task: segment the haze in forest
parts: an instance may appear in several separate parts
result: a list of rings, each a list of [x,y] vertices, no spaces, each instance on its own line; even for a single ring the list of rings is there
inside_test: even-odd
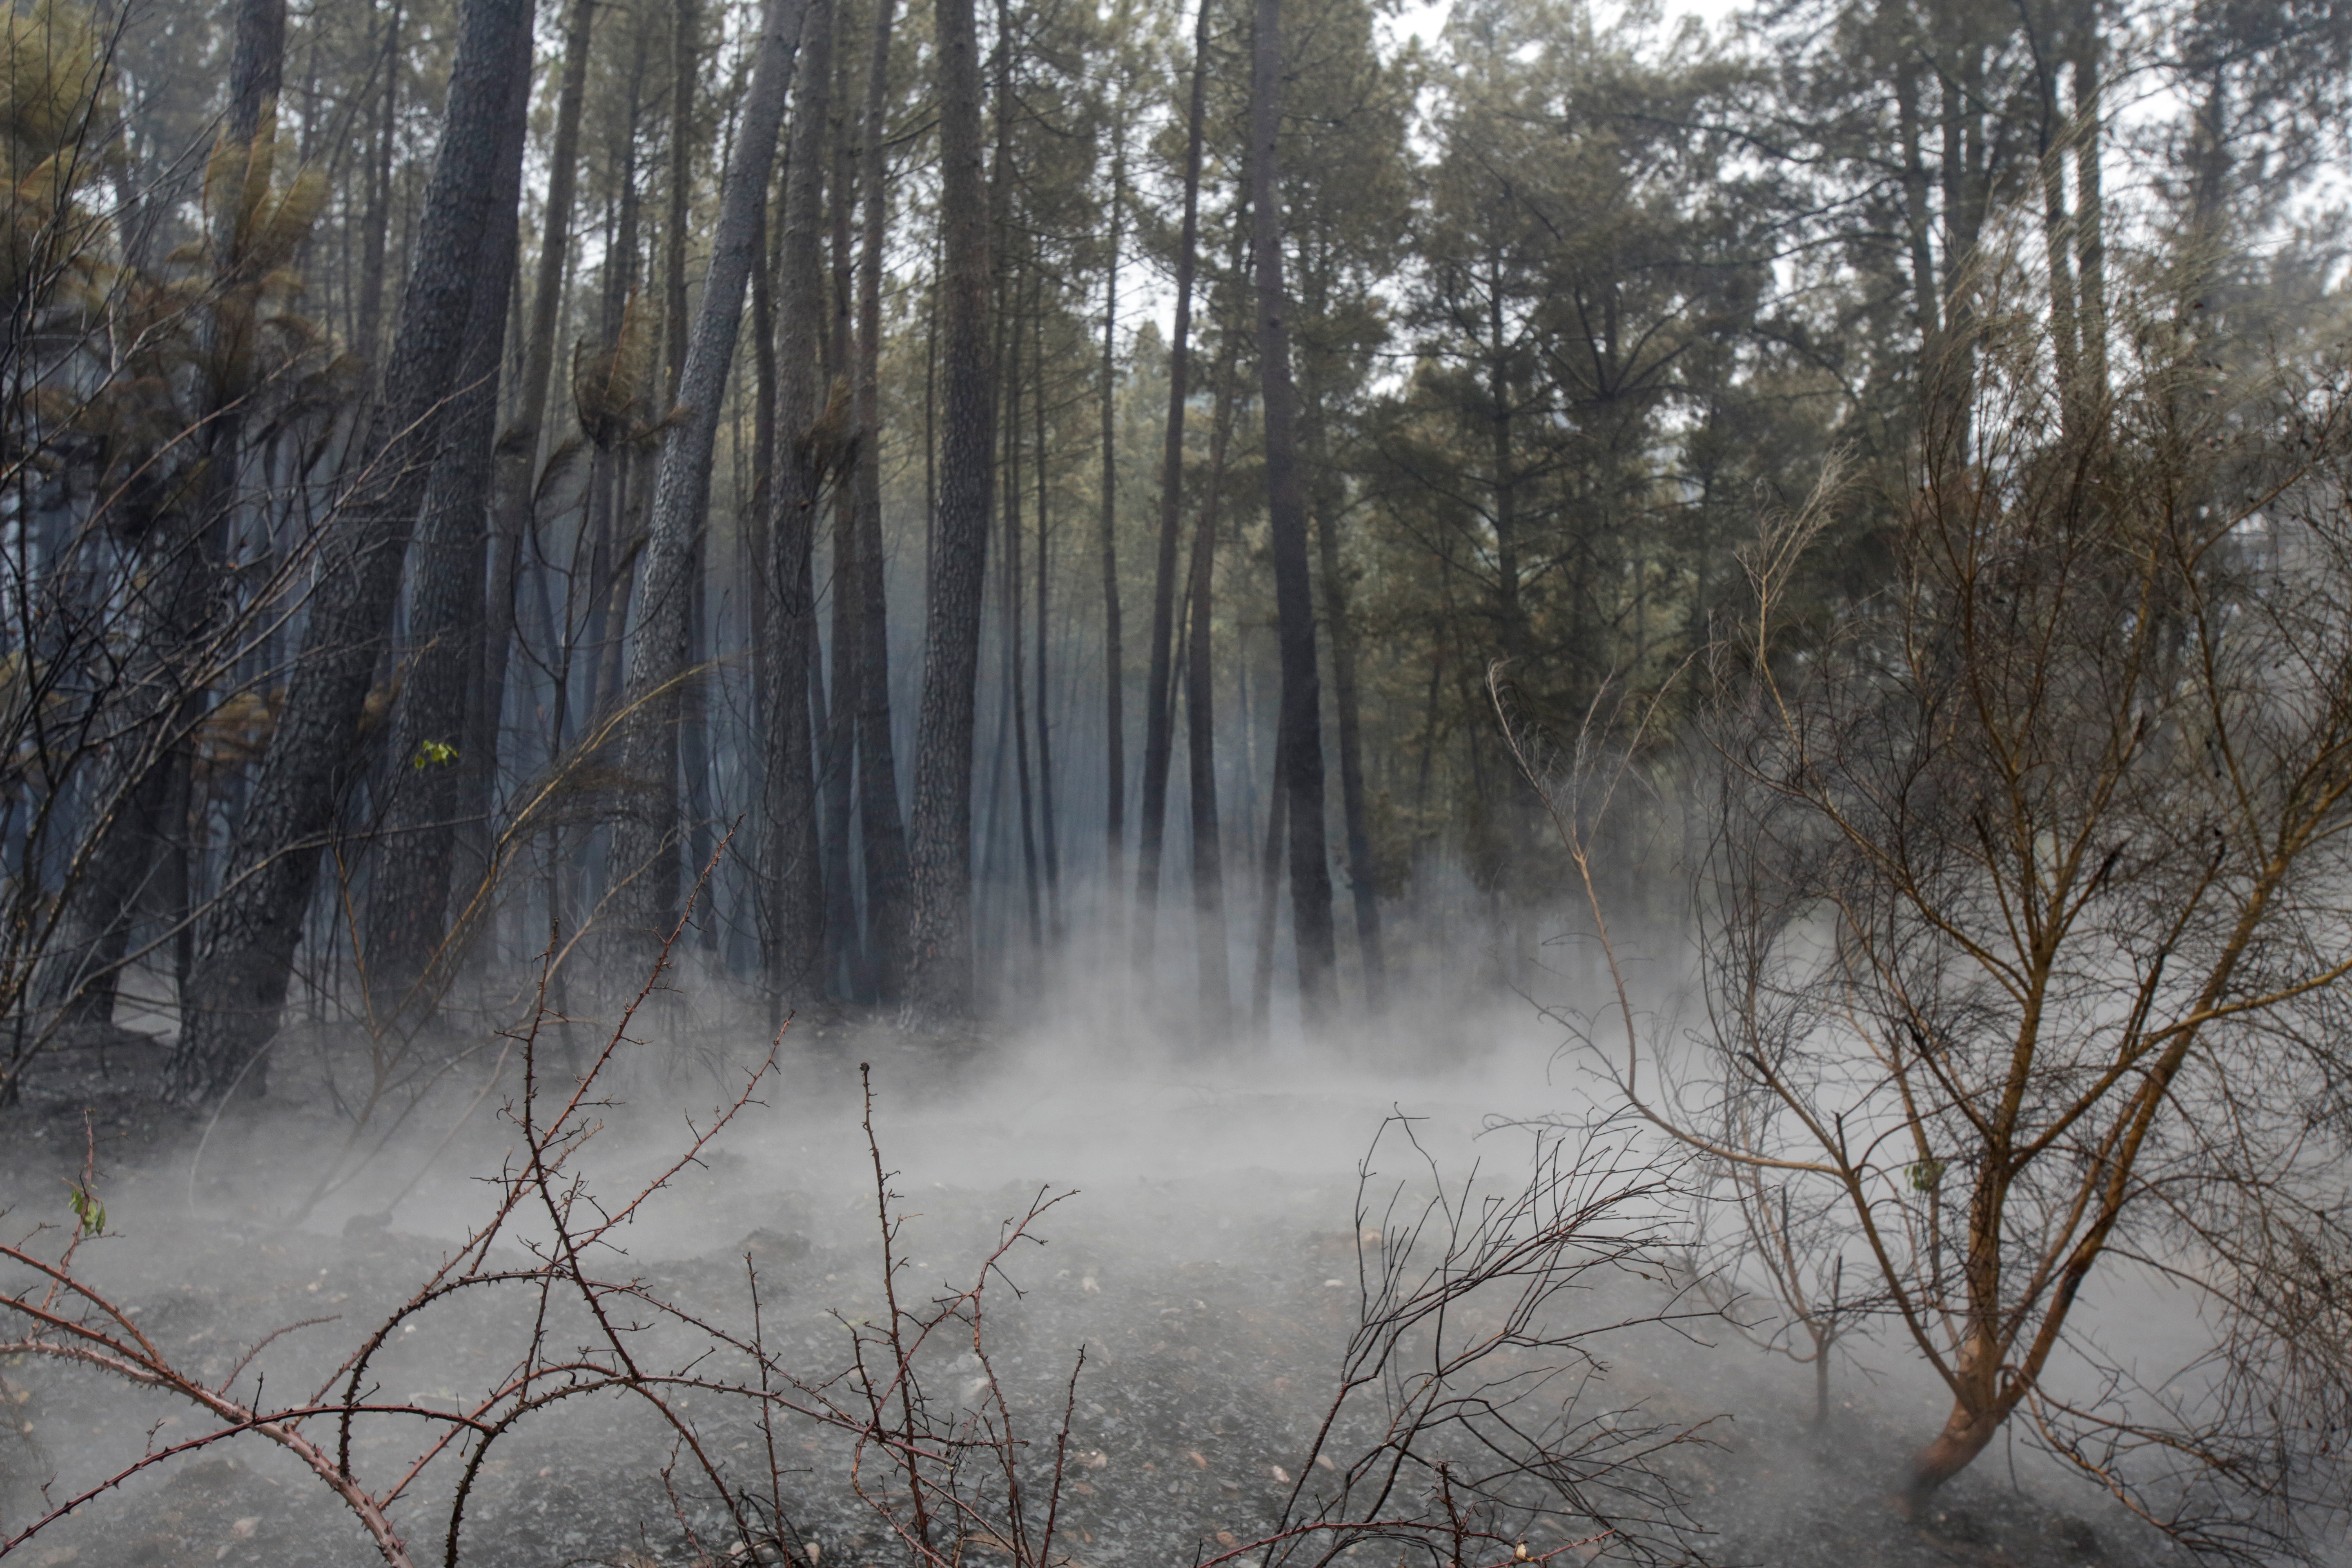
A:
[[[1694,8],[1543,0],[21,0],[0,26],[0,1553],[32,1561],[1080,1563],[2342,1561],[2351,1406],[2352,386],[2342,240],[2352,18],[2283,0],[1800,0]]]

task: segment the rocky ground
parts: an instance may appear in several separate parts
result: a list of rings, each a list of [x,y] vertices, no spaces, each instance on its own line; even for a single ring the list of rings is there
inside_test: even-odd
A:
[[[1033,1483],[1049,1474],[1053,1420],[1081,1346],[1058,1552],[1076,1568],[1173,1568],[1263,1532],[1302,1473],[1310,1489],[1332,1474],[1304,1466],[1358,1309],[1354,1171],[1290,1128],[1318,1113],[1314,1096],[1164,1084],[1069,1134],[1067,1148],[1100,1180],[1044,1217],[991,1290],[985,1345],[1036,1440],[1023,1458]],[[286,1071],[268,1102],[205,1121],[157,1103],[152,1050],[120,1042],[107,1058],[62,1059],[23,1105],[0,1113],[0,1193],[14,1241],[37,1224],[69,1225],[66,1194],[95,1138],[110,1233],[80,1252],[79,1270],[166,1352],[215,1384],[276,1330],[257,1363],[274,1399],[317,1384],[445,1258],[515,1135],[495,1112],[513,1086],[457,1076],[415,1108],[396,1146],[315,1203],[309,1176],[350,1142],[329,1082]],[[749,1328],[746,1252],[762,1277],[762,1333],[782,1364],[814,1383],[844,1367],[854,1326],[882,1318],[869,1173],[861,1172],[854,1056],[883,1065],[886,1136],[906,1199],[902,1285],[914,1295],[969,1282],[978,1258],[1055,1163],[1013,1113],[973,1113],[993,1065],[982,1048],[945,1065],[879,1037],[843,1038],[802,1041],[743,1138],[721,1143],[636,1217],[603,1268],[733,1332]],[[1652,1546],[1718,1563],[2053,1568],[2163,1563],[2168,1553],[2086,1493],[2012,1485],[2010,1469],[1989,1456],[1916,1528],[1894,1518],[1888,1480],[1916,1432],[1859,1398],[1822,1434],[1811,1429],[1807,1374],[1653,1328],[1609,1343],[1606,1378],[1579,1394],[1588,1414],[1691,1436],[1657,1451],[1654,1474],[1687,1501],[1686,1531],[1651,1531]],[[554,1406],[499,1438],[465,1515],[457,1561],[509,1568],[726,1561],[723,1519],[674,1454],[672,1432],[627,1396],[595,1395]],[[229,1563],[315,1568],[379,1560],[320,1482],[251,1435],[157,1466],[16,1548],[26,1563],[164,1568]],[[184,1398],[25,1358],[1,1364],[0,1532],[198,1428]],[[804,1423],[762,1432],[742,1401],[689,1389],[674,1406],[734,1479],[783,1503],[811,1559],[823,1565],[905,1562],[877,1510],[856,1495],[844,1442]],[[534,1297],[487,1288],[436,1305],[394,1338],[373,1367],[379,1399],[454,1411],[513,1364],[534,1329]],[[377,1415],[355,1424],[352,1471],[379,1491],[415,1464],[431,1426],[425,1415]],[[422,1563],[445,1560],[456,1458],[444,1455],[414,1477],[395,1514]],[[1620,1277],[1575,1300],[1598,1322],[1654,1309],[1657,1284]],[[1106,1152],[1163,1136],[1202,1152],[1190,1163],[1104,1174]],[[981,1398],[968,1344],[941,1348],[931,1384],[949,1401]],[[596,1172],[608,1193],[651,1170],[662,1131],[649,1131]],[[691,1335],[647,1329],[646,1353],[684,1365]],[[733,1363],[713,1355],[694,1374],[722,1378]],[[1571,1538],[1530,1531],[1538,1554]],[[1341,1423],[1339,1461],[1361,1430]],[[1003,1562],[975,1537],[970,1560]]]

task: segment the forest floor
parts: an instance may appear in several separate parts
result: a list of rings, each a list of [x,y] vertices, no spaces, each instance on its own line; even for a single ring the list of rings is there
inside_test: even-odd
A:
[[[1071,1568],[1179,1568],[1252,1538],[1273,1520],[1312,1437],[1357,1310],[1356,1173],[1309,1137],[1270,1133],[1318,1113],[1310,1095],[1200,1089],[1168,1098],[1161,1128],[1207,1151],[1185,1169],[1122,1171],[1046,1214],[1036,1228],[1046,1245],[1012,1258],[987,1323],[992,1361],[1045,1441],[1081,1345],[1061,1536]],[[324,1079],[284,1072],[268,1100],[205,1121],[156,1100],[156,1053],[119,1042],[109,1061],[63,1062],[0,1121],[0,1202],[14,1239],[37,1223],[70,1224],[65,1199],[95,1135],[111,1237],[85,1247],[79,1262],[160,1346],[215,1379],[271,1330],[309,1323],[272,1343],[264,1361],[272,1391],[309,1391],[445,1257],[512,1135],[490,1104],[448,1138],[446,1124],[480,1095],[451,1087],[416,1110],[404,1163],[386,1155],[292,1225],[308,1177],[348,1135]],[[850,1324],[880,1311],[870,1169],[862,1175],[852,1044],[901,1089],[884,1138],[907,1194],[908,1285],[960,1285],[1003,1222],[1026,1208],[1045,1160],[1024,1127],[972,1114],[992,1068],[984,1050],[951,1068],[877,1033],[845,1041],[841,1026],[785,1059],[770,1117],[688,1168],[632,1226],[619,1269],[714,1321],[745,1317],[745,1252],[761,1266],[769,1345],[814,1378],[845,1364]],[[1657,1472],[1686,1499],[1696,1560],[1780,1568],[2135,1568],[2179,1558],[2087,1491],[2014,1480],[1996,1452],[1955,1484],[1917,1528],[1897,1521],[1889,1483],[1926,1413],[1898,1424],[1859,1386],[1815,1433],[1808,1371],[1651,1329],[1614,1345],[1591,1405],[1692,1436],[1657,1454]],[[625,1400],[600,1398],[553,1411],[500,1444],[467,1512],[458,1561],[506,1568],[695,1563],[691,1525],[719,1562],[729,1539],[689,1488],[666,1491],[667,1432]],[[41,1568],[187,1568],[217,1563],[323,1568],[378,1560],[326,1489],[279,1451],[248,1436],[154,1468],[9,1554]],[[185,1406],[84,1369],[0,1364],[0,1538],[39,1510],[194,1428]],[[483,1291],[437,1307],[376,1363],[379,1389],[425,1407],[453,1407],[520,1353],[529,1315]],[[900,1562],[879,1516],[852,1490],[845,1445],[808,1426],[779,1431],[784,1505],[824,1566]],[[386,1416],[365,1423],[353,1446],[354,1472],[375,1486],[415,1461],[425,1423]],[[422,1563],[444,1561],[451,1458],[421,1473],[400,1516]],[[740,1413],[680,1401],[730,1465],[766,1477],[766,1439]],[[1143,1138],[1146,1098],[1100,1111],[1072,1148]],[[1626,1279],[1581,1298],[1594,1314],[1643,1316],[1654,1286]],[[957,1154],[946,1133],[979,1120],[1021,1155]],[[649,1167],[650,1133],[607,1167],[615,1183]]]

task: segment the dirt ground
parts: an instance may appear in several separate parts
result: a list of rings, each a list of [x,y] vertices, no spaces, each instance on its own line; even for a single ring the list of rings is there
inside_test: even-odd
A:
[[[1272,1521],[1310,1445],[1358,1308],[1354,1170],[1310,1152],[1286,1159],[1276,1130],[1314,1111],[1308,1098],[1196,1091],[1162,1115],[1231,1140],[1192,1168],[1097,1186],[1047,1212],[988,1300],[991,1360],[1045,1443],[1081,1347],[1059,1546],[1074,1568],[1173,1568],[1248,1540]],[[351,1100],[325,1077],[284,1071],[268,1100],[205,1120],[158,1101],[156,1051],[122,1042],[60,1062],[0,1122],[0,1197],[12,1239],[71,1220],[65,1198],[95,1137],[109,1229],[78,1261],[158,1346],[216,1381],[276,1330],[257,1363],[274,1398],[317,1385],[448,1254],[515,1137],[497,1110],[513,1088],[457,1076],[418,1104],[398,1142],[292,1224],[310,1175],[349,1143]],[[941,1146],[997,1065],[979,1047],[953,1057],[838,1026],[800,1043],[765,1094],[771,1118],[691,1167],[633,1223],[607,1267],[714,1323],[747,1325],[746,1253],[761,1272],[766,1342],[813,1381],[844,1365],[852,1324],[881,1312],[869,1171],[861,1173],[854,1059],[876,1058],[897,1097],[908,1289],[964,1284],[985,1246],[1037,1190],[1008,1160],[1051,1165],[1000,1127],[1001,1158],[947,1158]],[[1592,1412],[1693,1435],[1659,1454],[1657,1473],[1687,1500],[1690,1555],[1723,1564],[2126,1568],[2179,1560],[2090,1493],[2024,1484],[1990,1455],[1916,1528],[1894,1518],[1889,1485],[1927,1412],[1881,1410],[1857,1382],[1825,1433],[1811,1429],[1809,1372],[1652,1329],[1630,1334],[1580,1396]],[[593,1396],[552,1408],[500,1440],[465,1515],[457,1561],[508,1568],[726,1562],[724,1520],[685,1475],[666,1486],[671,1435],[625,1396]],[[224,1563],[317,1568],[381,1560],[318,1479],[250,1434],[148,1470],[11,1552],[28,1564],[174,1568]],[[197,1426],[185,1400],[21,1356],[1,1366],[0,1535]],[[453,1411],[513,1363],[532,1328],[528,1300],[484,1289],[436,1305],[389,1344],[372,1370],[381,1398]],[[904,1562],[876,1510],[855,1494],[845,1444],[808,1425],[777,1430],[777,1495],[822,1566]],[[740,1403],[695,1393],[677,1403],[731,1473],[767,1484],[769,1440]],[[352,1469],[378,1488],[413,1464],[427,1432],[423,1417],[381,1415],[355,1424]],[[454,1456],[418,1474],[395,1515],[422,1562],[446,1559]],[[598,1173],[614,1192],[643,1173],[683,1112],[667,1112]],[[1578,1311],[1638,1316],[1654,1286],[1626,1279],[1583,1297]],[[1133,1121],[1086,1132],[1110,1148],[1149,1131]],[[645,1342],[691,1359],[675,1330],[654,1330]],[[939,1386],[971,1367],[945,1358]]]

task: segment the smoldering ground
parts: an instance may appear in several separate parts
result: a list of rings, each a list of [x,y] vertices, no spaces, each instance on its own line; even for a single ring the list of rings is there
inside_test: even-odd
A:
[[[351,1043],[286,1050],[268,1100],[189,1120],[154,1110],[134,1051],[118,1045],[113,1077],[9,1112],[6,1240],[57,1257],[93,1145],[105,1233],[80,1245],[72,1270],[124,1335],[249,1409],[298,1407],[314,1387],[352,1403],[341,1369],[375,1335],[354,1415],[310,1424],[388,1510],[416,1561],[528,1564],[777,1561],[774,1548],[744,1545],[744,1513],[806,1563],[901,1562],[914,1494],[964,1487],[972,1511],[927,1525],[954,1561],[1160,1565],[1212,1560],[1471,1563],[1654,1559],[1767,1563],[2133,1563],[2168,1561],[2161,1542],[2020,1446],[1963,1479],[1916,1529],[1896,1521],[1886,1495],[1941,1406],[1892,1344],[1850,1342],[1828,1426],[1814,1428],[1810,1372],[1747,1344],[1676,1272],[1671,1200],[1640,1141],[1602,1126],[1550,1027],[1518,1000],[1454,1012],[1444,1061],[1360,1037],[1326,1055],[1280,1044],[1247,1059],[1195,1055],[1088,1018],[946,1049],[843,1021],[796,1026],[736,1118],[679,1165],[767,1049],[756,1023],[673,1016],[636,1028],[579,1118],[577,1230],[595,1232],[603,1331],[580,1297],[521,1281],[560,1243],[554,1225],[525,1205],[478,1265],[496,1280],[417,1303],[417,1290],[476,1234],[530,1152],[518,1057],[482,1050],[432,1088],[383,1148],[350,1139]],[[9,1404],[0,1530],[12,1538],[56,1504],[95,1495],[12,1549],[37,1563],[361,1563],[383,1559],[348,1506],[298,1454],[250,1430],[105,1481],[225,1422],[185,1393],[25,1354],[0,1365]],[[1443,1518],[1450,1456],[1470,1515],[1471,1450],[1518,1431],[1554,1464],[1496,1483],[1467,1541],[1423,1529],[1295,1534],[1234,1557],[1377,1471],[1432,1332],[1399,1333],[1357,1399],[1334,1412],[1334,1393],[1416,1225],[1420,1274],[1470,1268],[1444,1242],[1540,1184],[1548,1154],[1555,1187],[1597,1245],[1551,1257],[1562,1284],[1489,1360],[1455,1368],[1465,1423],[1438,1432],[1364,1519]],[[967,1441],[961,1481],[904,1475],[887,1443],[823,1412],[857,1412],[887,1372],[877,1330],[891,1321],[861,1064],[869,1062],[899,1310],[919,1317],[985,1283],[914,1355],[936,1439]],[[593,1384],[623,1343],[658,1404],[619,1379],[532,1408],[482,1403],[534,1354],[553,1368],[541,1393]],[[572,1080],[541,1062],[539,1126]],[[988,1510],[1027,1515],[1032,1537],[1013,1542]],[[1492,1309],[1465,1299],[1456,1329]]]

